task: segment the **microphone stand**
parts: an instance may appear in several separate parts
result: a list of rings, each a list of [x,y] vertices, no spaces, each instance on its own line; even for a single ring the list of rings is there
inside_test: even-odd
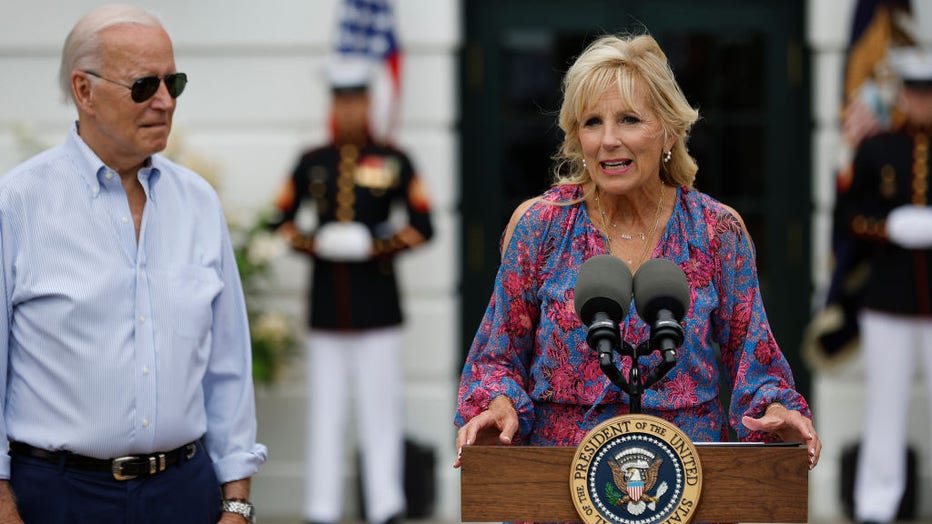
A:
[[[614,345],[614,350],[620,354],[632,357],[632,364],[627,381],[614,364],[611,353],[601,353],[600,358],[600,367],[610,381],[629,395],[629,412],[633,414],[641,414],[641,397],[644,390],[652,386],[676,365],[675,351],[663,351],[663,361],[656,367],[648,372],[646,377],[642,380],[639,360],[640,356],[646,356],[660,348],[651,348],[649,341],[641,343],[636,348],[621,340],[620,345]]]

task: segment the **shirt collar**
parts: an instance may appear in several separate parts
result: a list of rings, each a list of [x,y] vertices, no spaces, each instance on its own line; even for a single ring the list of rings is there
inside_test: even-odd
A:
[[[69,131],[66,142],[67,146],[77,153],[79,175],[85,182],[92,196],[96,197],[100,192],[102,184],[106,184],[105,180],[118,179],[119,175],[105,164],[78,134],[78,122],[75,122]],[[153,192],[154,186],[160,177],[161,171],[158,167],[159,162],[155,156],[150,156],[143,167],[139,170],[138,175],[149,200],[153,199]]]

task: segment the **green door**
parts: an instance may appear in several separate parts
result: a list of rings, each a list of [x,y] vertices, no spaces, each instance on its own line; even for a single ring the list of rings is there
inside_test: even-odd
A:
[[[473,0],[465,1],[466,41],[462,58],[462,213],[463,217],[462,346],[466,352],[487,305],[499,263],[498,240],[516,204],[543,191],[551,183],[550,159],[563,136],[556,125],[562,74],[587,43],[605,33],[648,31],[660,42],[689,101],[702,115],[689,140],[690,150],[699,162],[696,187],[735,208],[743,217],[755,243],[762,292],[772,328],[795,373],[800,389],[808,393],[808,376],[798,351],[810,304],[809,223],[811,210],[809,137],[811,129],[803,40],[803,1],[703,0],[571,1]]]

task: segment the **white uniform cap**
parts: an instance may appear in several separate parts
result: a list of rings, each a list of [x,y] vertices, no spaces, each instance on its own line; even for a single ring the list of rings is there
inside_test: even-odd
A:
[[[916,47],[901,47],[899,48],[892,48],[889,52],[888,61],[892,68],[904,83],[914,83],[925,84],[932,83],[932,49]]]
[[[335,91],[361,91],[366,89],[371,79],[373,65],[371,60],[365,56],[336,54],[331,56],[328,63],[327,74],[330,87]]]

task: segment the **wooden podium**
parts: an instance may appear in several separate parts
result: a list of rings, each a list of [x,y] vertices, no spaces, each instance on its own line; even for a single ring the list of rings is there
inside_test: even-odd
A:
[[[808,518],[808,454],[805,445],[728,443],[695,443],[703,470],[700,501],[692,520],[696,522],[806,522]],[[469,446],[462,449],[461,483],[461,520],[465,522],[510,521],[580,521],[570,494],[570,471],[576,447]]]

